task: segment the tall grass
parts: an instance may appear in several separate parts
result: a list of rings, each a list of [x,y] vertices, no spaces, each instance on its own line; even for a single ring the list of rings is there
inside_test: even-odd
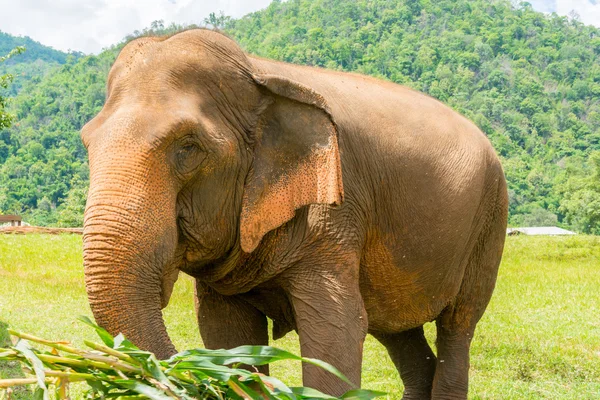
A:
[[[496,290],[488,309],[478,326],[471,350],[471,374],[470,399],[599,399],[600,392],[600,238],[587,236],[565,237],[521,237],[508,238]],[[51,339],[65,339],[80,347],[84,340],[94,340],[94,333],[82,329],[75,319],[76,315],[91,315],[85,295],[81,254],[81,238],[77,236],[26,235],[20,236],[0,235],[0,348],[7,340],[6,327]],[[187,349],[201,346],[193,308],[193,291],[191,279],[182,275],[176,285],[171,302],[164,312],[169,333],[178,349]],[[370,389],[387,391],[390,399],[401,399],[402,386],[398,375],[382,346],[369,336],[365,344],[363,368],[363,386]],[[298,363],[275,363],[271,369],[272,374],[290,386],[300,386],[301,370]],[[270,344],[299,354],[297,334],[291,334]],[[20,376],[20,369],[3,363],[0,367],[0,378]],[[435,326],[427,323],[426,332],[432,346],[435,340]],[[20,399],[30,399],[29,393],[22,393]]]

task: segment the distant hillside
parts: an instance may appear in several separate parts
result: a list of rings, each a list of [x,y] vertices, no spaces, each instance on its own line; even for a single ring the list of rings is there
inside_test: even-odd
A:
[[[275,0],[268,8],[227,24],[225,29],[250,53],[290,62],[364,73],[413,87],[441,100],[474,121],[486,133],[502,158],[510,189],[510,222],[515,225],[560,225],[584,232],[600,234],[600,52],[600,30],[569,18],[535,12],[527,2],[514,7],[508,0],[292,0],[284,1]],[[75,224],[81,220],[87,175],[86,155],[79,142],[78,131],[84,122],[98,111],[103,104],[106,73],[117,52],[117,47],[100,55],[71,60],[39,81],[29,83],[14,100],[13,109],[19,120],[15,126],[0,133],[0,212],[24,213],[33,222],[48,224]]]
[[[0,31],[0,56],[6,55],[13,49],[19,46],[27,48],[25,52],[8,60],[0,65],[0,75],[10,73],[16,77],[6,94],[13,96],[17,94],[25,83],[31,80],[36,80],[40,79],[56,66],[64,64],[71,60],[75,60],[81,57],[82,53],[77,52],[69,53],[62,52],[41,44],[28,37],[17,37]]]
[[[69,53],[62,52],[41,44],[28,37],[17,37],[0,31],[0,55],[5,55],[17,46],[23,46],[27,48],[27,52],[23,54],[18,58],[7,61],[6,65],[13,65],[17,63],[30,63],[39,60],[46,62],[61,64],[65,63]]]

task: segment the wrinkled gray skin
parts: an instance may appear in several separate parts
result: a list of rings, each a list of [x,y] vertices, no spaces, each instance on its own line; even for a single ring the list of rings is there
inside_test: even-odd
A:
[[[473,124],[435,100],[400,86],[363,76],[279,63],[245,55],[233,41],[213,31],[192,30],[166,38],[142,38],[129,43],[121,52],[110,73],[106,106],[81,132],[89,153],[91,180],[84,226],[85,277],[89,299],[96,321],[113,333],[122,332],[141,347],[165,358],[176,352],[167,335],[160,309],[167,305],[179,270],[196,278],[198,320],[204,344],[209,348],[268,343],[267,317],[273,318],[276,339],[291,330],[299,332],[302,355],[331,362],[359,386],[364,338],[368,331],[385,345],[405,384],[405,398],[465,399],[468,387],[469,348],[475,327],[491,297],[504,244],[508,198],[502,168],[487,139]],[[304,384],[338,396],[351,387],[318,368],[303,366]],[[437,359],[423,336],[422,324],[437,321]]]

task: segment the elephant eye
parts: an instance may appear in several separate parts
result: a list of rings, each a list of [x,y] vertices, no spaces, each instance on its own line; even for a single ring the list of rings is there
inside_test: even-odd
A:
[[[199,146],[195,143],[188,142],[179,146],[176,152],[176,161],[177,167],[180,173],[184,174],[188,174],[194,171],[202,161],[202,157],[199,156],[201,152]]]
[[[186,144],[180,148],[179,153],[180,155],[185,156],[194,151],[198,148],[197,147],[195,144]]]

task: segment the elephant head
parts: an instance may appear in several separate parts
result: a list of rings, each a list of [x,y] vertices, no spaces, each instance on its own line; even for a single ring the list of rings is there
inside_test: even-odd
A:
[[[234,42],[223,35],[207,30],[191,30],[166,38],[143,38],[130,42],[120,53],[109,74],[106,103],[101,112],[82,129],[82,139],[89,152],[90,184],[84,223],[84,262],[87,293],[96,321],[113,334],[121,332],[144,349],[152,351],[163,359],[176,352],[167,334],[161,311],[167,304],[179,270],[194,271],[194,275],[202,276],[202,269],[238,254],[242,255],[253,252],[267,233],[293,218],[296,208],[315,203],[335,204],[341,202],[343,194],[336,127],[324,98],[308,87],[281,76],[262,74]]]

